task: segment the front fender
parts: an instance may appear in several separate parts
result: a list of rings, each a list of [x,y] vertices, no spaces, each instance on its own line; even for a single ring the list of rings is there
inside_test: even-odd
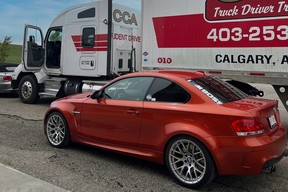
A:
[[[55,103],[56,101],[52,103],[49,109],[46,113],[44,119],[44,130],[46,135],[46,130],[45,132],[46,126],[45,128],[47,120],[50,114],[54,112],[58,112],[62,114],[65,118],[70,132],[71,140],[74,141],[74,133],[78,132],[77,131],[77,128],[80,121],[80,117],[79,114],[75,114],[72,112],[77,111],[79,111],[79,109],[77,109],[77,107],[70,103],[61,103],[61,107]]]

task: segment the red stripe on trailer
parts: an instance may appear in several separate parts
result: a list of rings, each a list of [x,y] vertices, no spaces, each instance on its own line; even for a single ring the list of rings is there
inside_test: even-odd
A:
[[[251,76],[265,76],[265,73],[250,73]]]

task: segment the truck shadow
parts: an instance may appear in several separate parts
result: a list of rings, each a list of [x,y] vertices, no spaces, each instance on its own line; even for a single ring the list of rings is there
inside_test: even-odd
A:
[[[49,104],[50,106],[50,103],[58,99],[59,98],[50,97],[46,97],[44,98],[40,98],[38,102],[34,104],[37,104],[35,105],[40,104],[40,105],[43,104]],[[0,99],[3,98],[9,99],[10,98],[19,98],[20,101],[19,95],[16,93],[0,93]]]
[[[18,96],[18,94],[16,93],[0,93],[0,98],[17,98]]]

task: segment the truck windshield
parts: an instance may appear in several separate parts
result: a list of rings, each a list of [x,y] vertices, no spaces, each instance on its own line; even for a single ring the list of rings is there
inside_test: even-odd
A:
[[[200,78],[188,80],[189,83],[197,88],[204,94],[216,103],[218,104],[222,104],[239,100],[246,98],[248,95],[244,93],[237,88],[226,82],[222,80],[217,77],[211,76],[205,76]]]

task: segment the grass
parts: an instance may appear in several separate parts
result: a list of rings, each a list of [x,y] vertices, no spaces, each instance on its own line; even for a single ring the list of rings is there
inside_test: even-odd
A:
[[[21,63],[22,51],[22,45],[18,45],[10,44],[9,46],[8,57],[6,59],[5,63],[15,64],[19,64]]]

